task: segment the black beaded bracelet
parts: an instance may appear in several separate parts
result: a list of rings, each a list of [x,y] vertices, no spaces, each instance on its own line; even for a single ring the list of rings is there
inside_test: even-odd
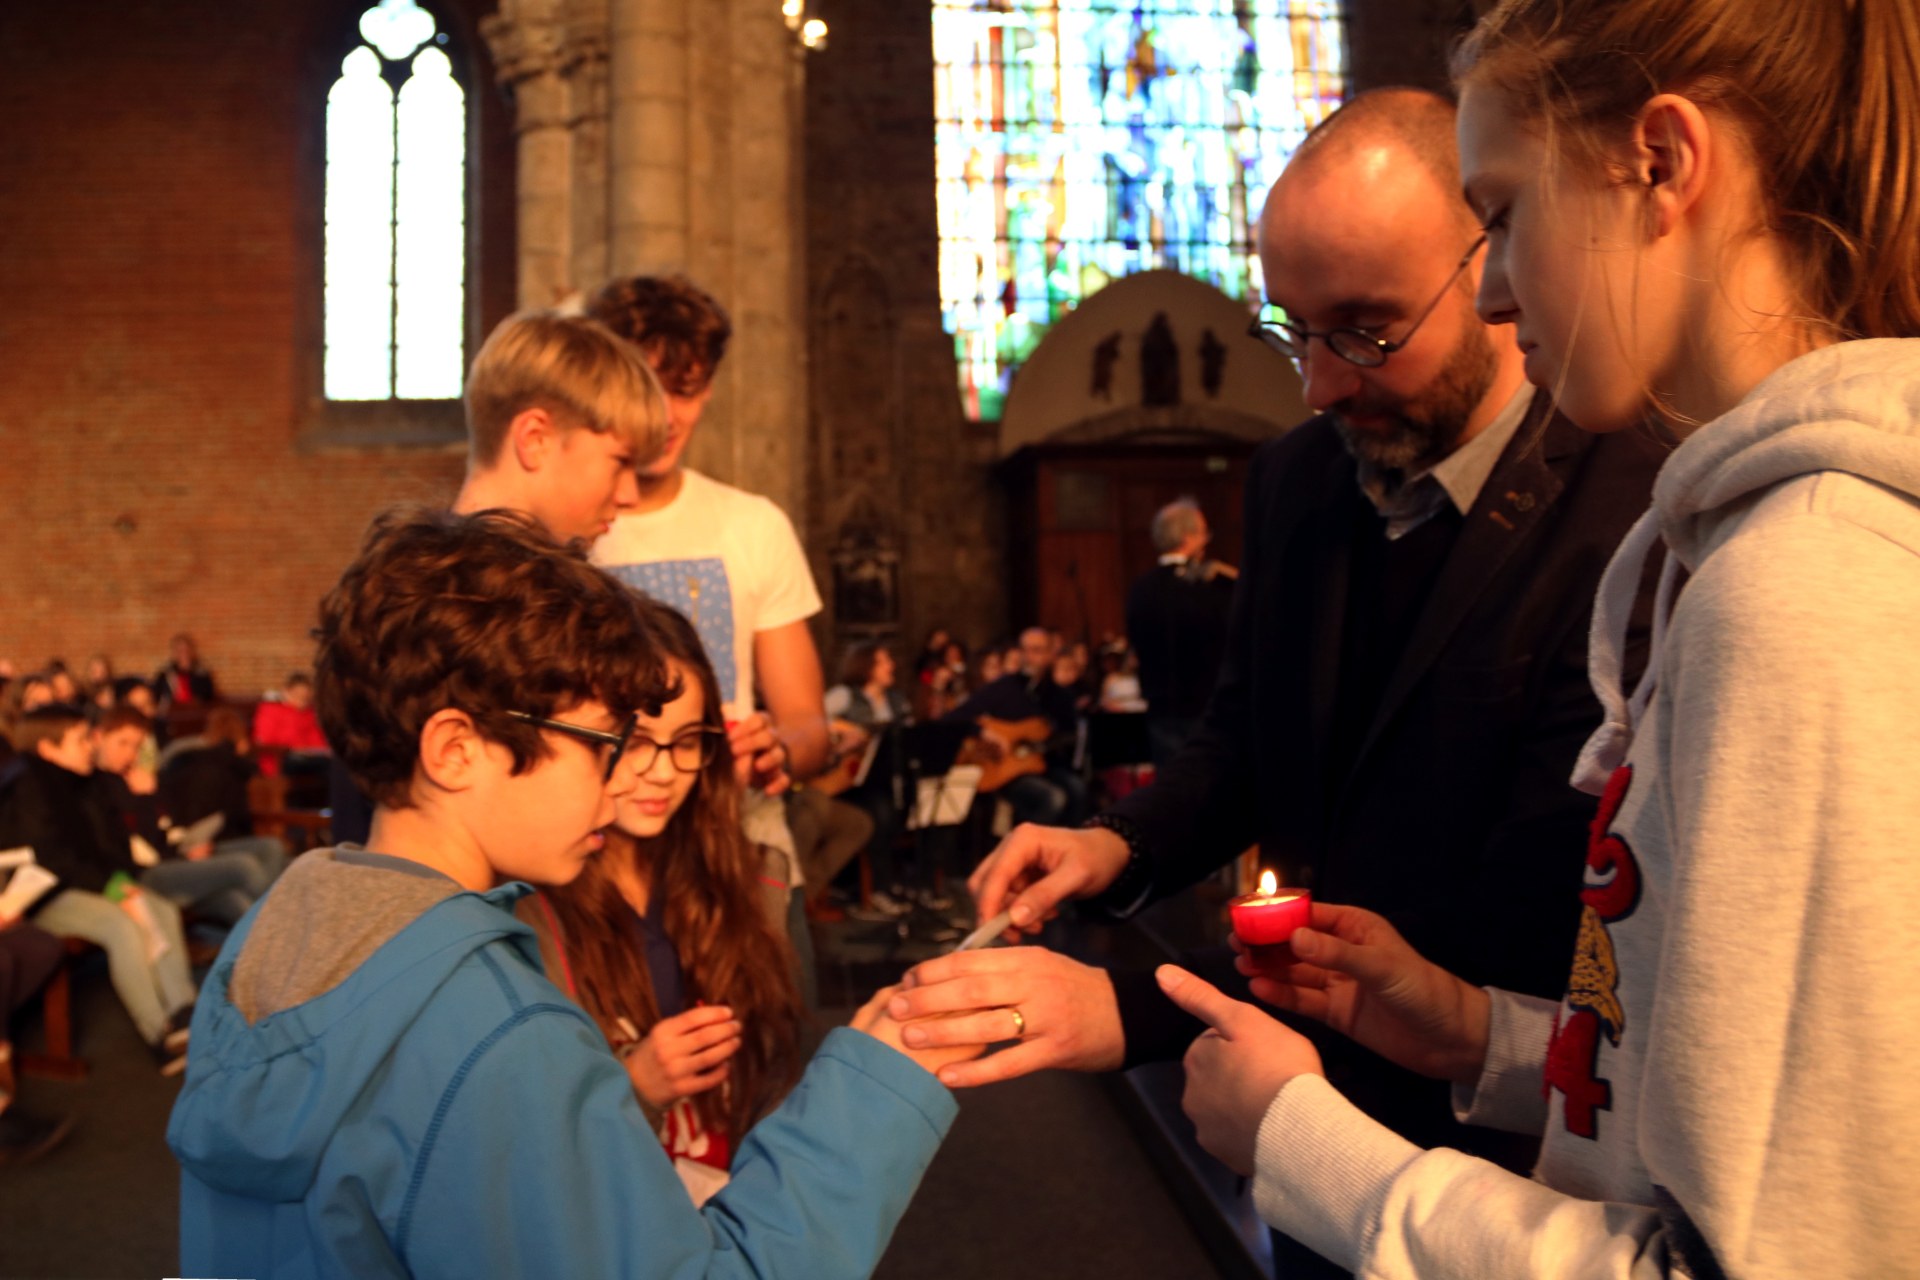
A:
[[[1111,885],[1089,900],[1089,904],[1111,915],[1126,915],[1137,909],[1151,885],[1152,876],[1146,857],[1147,840],[1138,825],[1126,817],[1112,813],[1101,813],[1087,819],[1082,828],[1108,830],[1119,836],[1127,845],[1129,852],[1128,861]]]

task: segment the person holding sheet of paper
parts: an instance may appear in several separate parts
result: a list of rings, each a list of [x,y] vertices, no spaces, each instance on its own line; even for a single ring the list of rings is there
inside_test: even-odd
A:
[[[27,766],[0,795],[0,848],[32,847],[36,863],[58,878],[59,886],[30,908],[35,923],[52,934],[85,938],[107,950],[114,990],[168,1076],[184,1070],[188,1020],[197,994],[188,965],[179,909],[160,895],[140,891],[128,832],[95,783],[92,733],[81,708],[68,704],[55,704],[24,715],[15,733]]]

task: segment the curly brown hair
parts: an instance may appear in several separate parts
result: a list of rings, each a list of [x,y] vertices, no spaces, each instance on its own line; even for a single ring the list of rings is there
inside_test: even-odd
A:
[[[638,347],[660,382],[671,395],[695,396],[711,383],[731,335],[731,322],[718,300],[682,275],[662,277],[638,276],[607,282],[586,305],[587,315]]]
[[[664,926],[681,965],[687,999],[730,1007],[744,1031],[725,1086],[696,1096],[692,1102],[703,1124],[738,1139],[792,1087],[800,1072],[801,1007],[788,944],[775,933],[755,901],[761,857],[740,830],[739,790],[730,753],[722,747],[702,769],[691,794],[658,837],[643,841],[609,828],[605,850],[572,883],[540,891],[554,909],[577,997],[612,1042],[622,1038],[618,1020],[626,1016],[644,1036],[661,1017],[643,955],[634,944],[630,908],[610,873],[615,860],[632,859],[663,908]],[[667,606],[646,601],[658,651],[694,679],[703,693],[705,727],[724,733],[724,714],[714,672],[691,623]]]
[[[539,729],[507,715],[511,710],[546,718],[585,701],[599,701],[621,719],[641,707],[658,708],[675,690],[635,594],[587,562],[578,546],[561,547],[524,513],[494,510],[468,515],[406,507],[376,517],[359,555],[320,604],[314,700],[325,734],[356,783],[380,806],[409,808],[420,734],[431,716],[449,707],[469,714],[482,735],[509,748],[519,773],[545,757],[550,749]]]

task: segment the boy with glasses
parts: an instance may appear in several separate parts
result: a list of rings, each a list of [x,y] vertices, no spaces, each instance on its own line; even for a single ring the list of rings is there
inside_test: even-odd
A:
[[[533,935],[510,914],[527,882],[565,884],[594,856],[633,771],[618,767],[639,707],[658,707],[670,687],[641,601],[518,516],[386,515],[322,607],[316,668],[319,712],[343,760],[375,802],[372,847],[322,850],[303,856],[231,936],[208,981],[186,1085],[172,1117],[168,1141],[182,1163],[182,1267],[190,1274],[864,1274],[871,1269],[955,1112],[953,1099],[924,1068],[896,1052],[898,1030],[872,1006],[828,1038],[792,1098],[745,1137],[729,1185],[703,1214],[693,1208],[636,1103],[633,1081],[590,1018],[542,977]]]

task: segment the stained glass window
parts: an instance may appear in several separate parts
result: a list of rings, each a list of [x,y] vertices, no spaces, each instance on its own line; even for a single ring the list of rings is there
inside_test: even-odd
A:
[[[331,400],[450,399],[460,396],[464,365],[466,103],[433,17],[411,0],[383,0],[362,14],[358,30],[364,41],[346,56],[327,102],[324,387]]]
[[[1178,270],[1254,303],[1262,289],[1252,238],[1263,195],[1306,133],[1338,105],[1345,93],[1341,0],[938,0],[933,11],[941,294],[945,324],[954,338],[963,404],[973,419],[999,418],[1011,375],[1056,320],[1112,279],[1156,267]]]

